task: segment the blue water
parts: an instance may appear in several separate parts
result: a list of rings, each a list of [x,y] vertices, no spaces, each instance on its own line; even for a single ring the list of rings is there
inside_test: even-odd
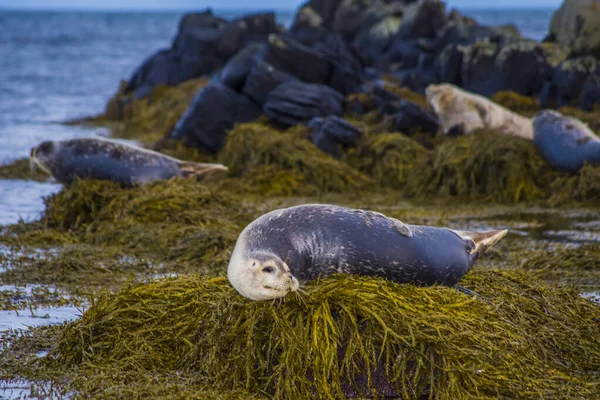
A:
[[[31,147],[46,139],[62,139],[80,136],[109,134],[102,129],[89,130],[84,128],[62,125],[62,121],[101,113],[107,100],[114,94],[121,79],[128,79],[140,63],[159,48],[168,47],[176,32],[181,12],[160,13],[84,12],[28,12],[0,11],[0,165],[27,156]],[[35,218],[42,208],[41,196],[58,190],[58,186],[22,181],[0,181],[0,224]],[[546,35],[552,10],[504,11],[466,10],[465,13],[488,25],[516,24],[526,36],[540,40]],[[279,22],[288,26],[293,14],[278,14]],[[227,18],[238,17],[240,13],[229,12],[223,15]]]

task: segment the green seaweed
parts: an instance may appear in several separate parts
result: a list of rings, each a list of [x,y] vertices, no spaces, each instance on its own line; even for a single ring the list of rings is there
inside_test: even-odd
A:
[[[32,169],[30,163],[29,159],[18,159],[8,164],[0,166],[0,179],[14,179],[33,180],[41,182],[47,181],[49,179],[49,175],[43,171],[39,169]]]

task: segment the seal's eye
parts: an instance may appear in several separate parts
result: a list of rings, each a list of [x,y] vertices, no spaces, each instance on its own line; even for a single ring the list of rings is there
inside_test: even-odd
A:
[[[274,272],[274,268],[272,267],[266,267],[262,269],[263,272],[268,273],[272,273]]]

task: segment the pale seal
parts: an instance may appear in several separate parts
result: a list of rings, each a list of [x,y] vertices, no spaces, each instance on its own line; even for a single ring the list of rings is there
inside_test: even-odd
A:
[[[430,85],[426,90],[426,97],[428,102],[433,109],[439,120],[445,134],[452,136],[467,134],[477,130],[490,129],[498,131],[504,134],[521,137],[529,140],[533,140],[533,129],[531,119],[517,114],[491,101],[485,97],[465,91],[451,84],[441,84],[437,85]]]
[[[600,165],[600,139],[591,131],[589,127],[579,120],[571,117],[567,117],[555,111],[545,110],[535,115],[533,119],[534,133],[534,142],[545,159],[557,170],[574,173],[580,170],[586,162],[593,165]]]
[[[45,141],[31,149],[30,158],[32,168],[39,167],[52,176],[60,183],[69,184],[78,179],[91,179],[115,181],[126,187],[158,180],[164,180],[176,177],[199,177],[219,171],[226,171],[227,167],[220,164],[206,164],[184,161],[150,150],[126,144],[119,141],[95,137],[93,138],[82,138],[59,141]]]
[[[242,295],[253,300],[267,300],[281,297],[298,289],[301,282],[336,273],[383,277],[398,283],[413,283],[419,285],[455,285],[472,266],[479,256],[507,234],[506,230],[482,232],[465,232],[433,227],[408,225],[379,213],[336,206],[315,204],[299,206],[272,211],[260,217],[248,225],[239,236],[228,266],[228,278],[234,288]]]

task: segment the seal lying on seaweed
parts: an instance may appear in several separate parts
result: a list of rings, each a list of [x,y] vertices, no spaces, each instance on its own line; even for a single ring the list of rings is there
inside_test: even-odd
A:
[[[158,180],[164,180],[176,177],[199,177],[219,171],[228,171],[226,166],[219,164],[207,164],[183,161],[157,152],[139,147],[128,145],[118,141],[101,138],[79,138],[62,141],[45,141],[31,149],[30,162],[33,169],[37,166],[54,177],[58,181],[64,184],[69,184],[76,179],[91,179],[115,181],[126,187]]]
[[[461,89],[451,84],[440,84],[427,86],[426,93],[427,101],[434,110],[446,135],[453,136],[470,133],[480,129],[493,129],[508,135],[518,136],[529,140],[533,140],[533,132],[532,123],[530,119],[517,114],[495,103],[484,97]]]
[[[313,280],[321,276],[339,273],[384,277],[397,283],[412,283],[420,285],[455,285],[472,266],[479,256],[506,235],[507,229],[484,232],[466,232],[434,227],[408,225],[379,213],[330,205],[303,205],[274,211],[260,217],[247,226],[239,236],[228,266],[228,278],[235,289],[244,296],[253,300],[266,300],[282,297],[291,292],[298,290],[301,281]]]
[[[593,165],[600,165],[600,138],[593,133],[587,125],[575,118],[564,116],[558,112],[550,110],[544,110],[534,116],[533,120],[534,132],[534,143],[547,161],[557,170],[575,173],[581,169],[586,162]]]

